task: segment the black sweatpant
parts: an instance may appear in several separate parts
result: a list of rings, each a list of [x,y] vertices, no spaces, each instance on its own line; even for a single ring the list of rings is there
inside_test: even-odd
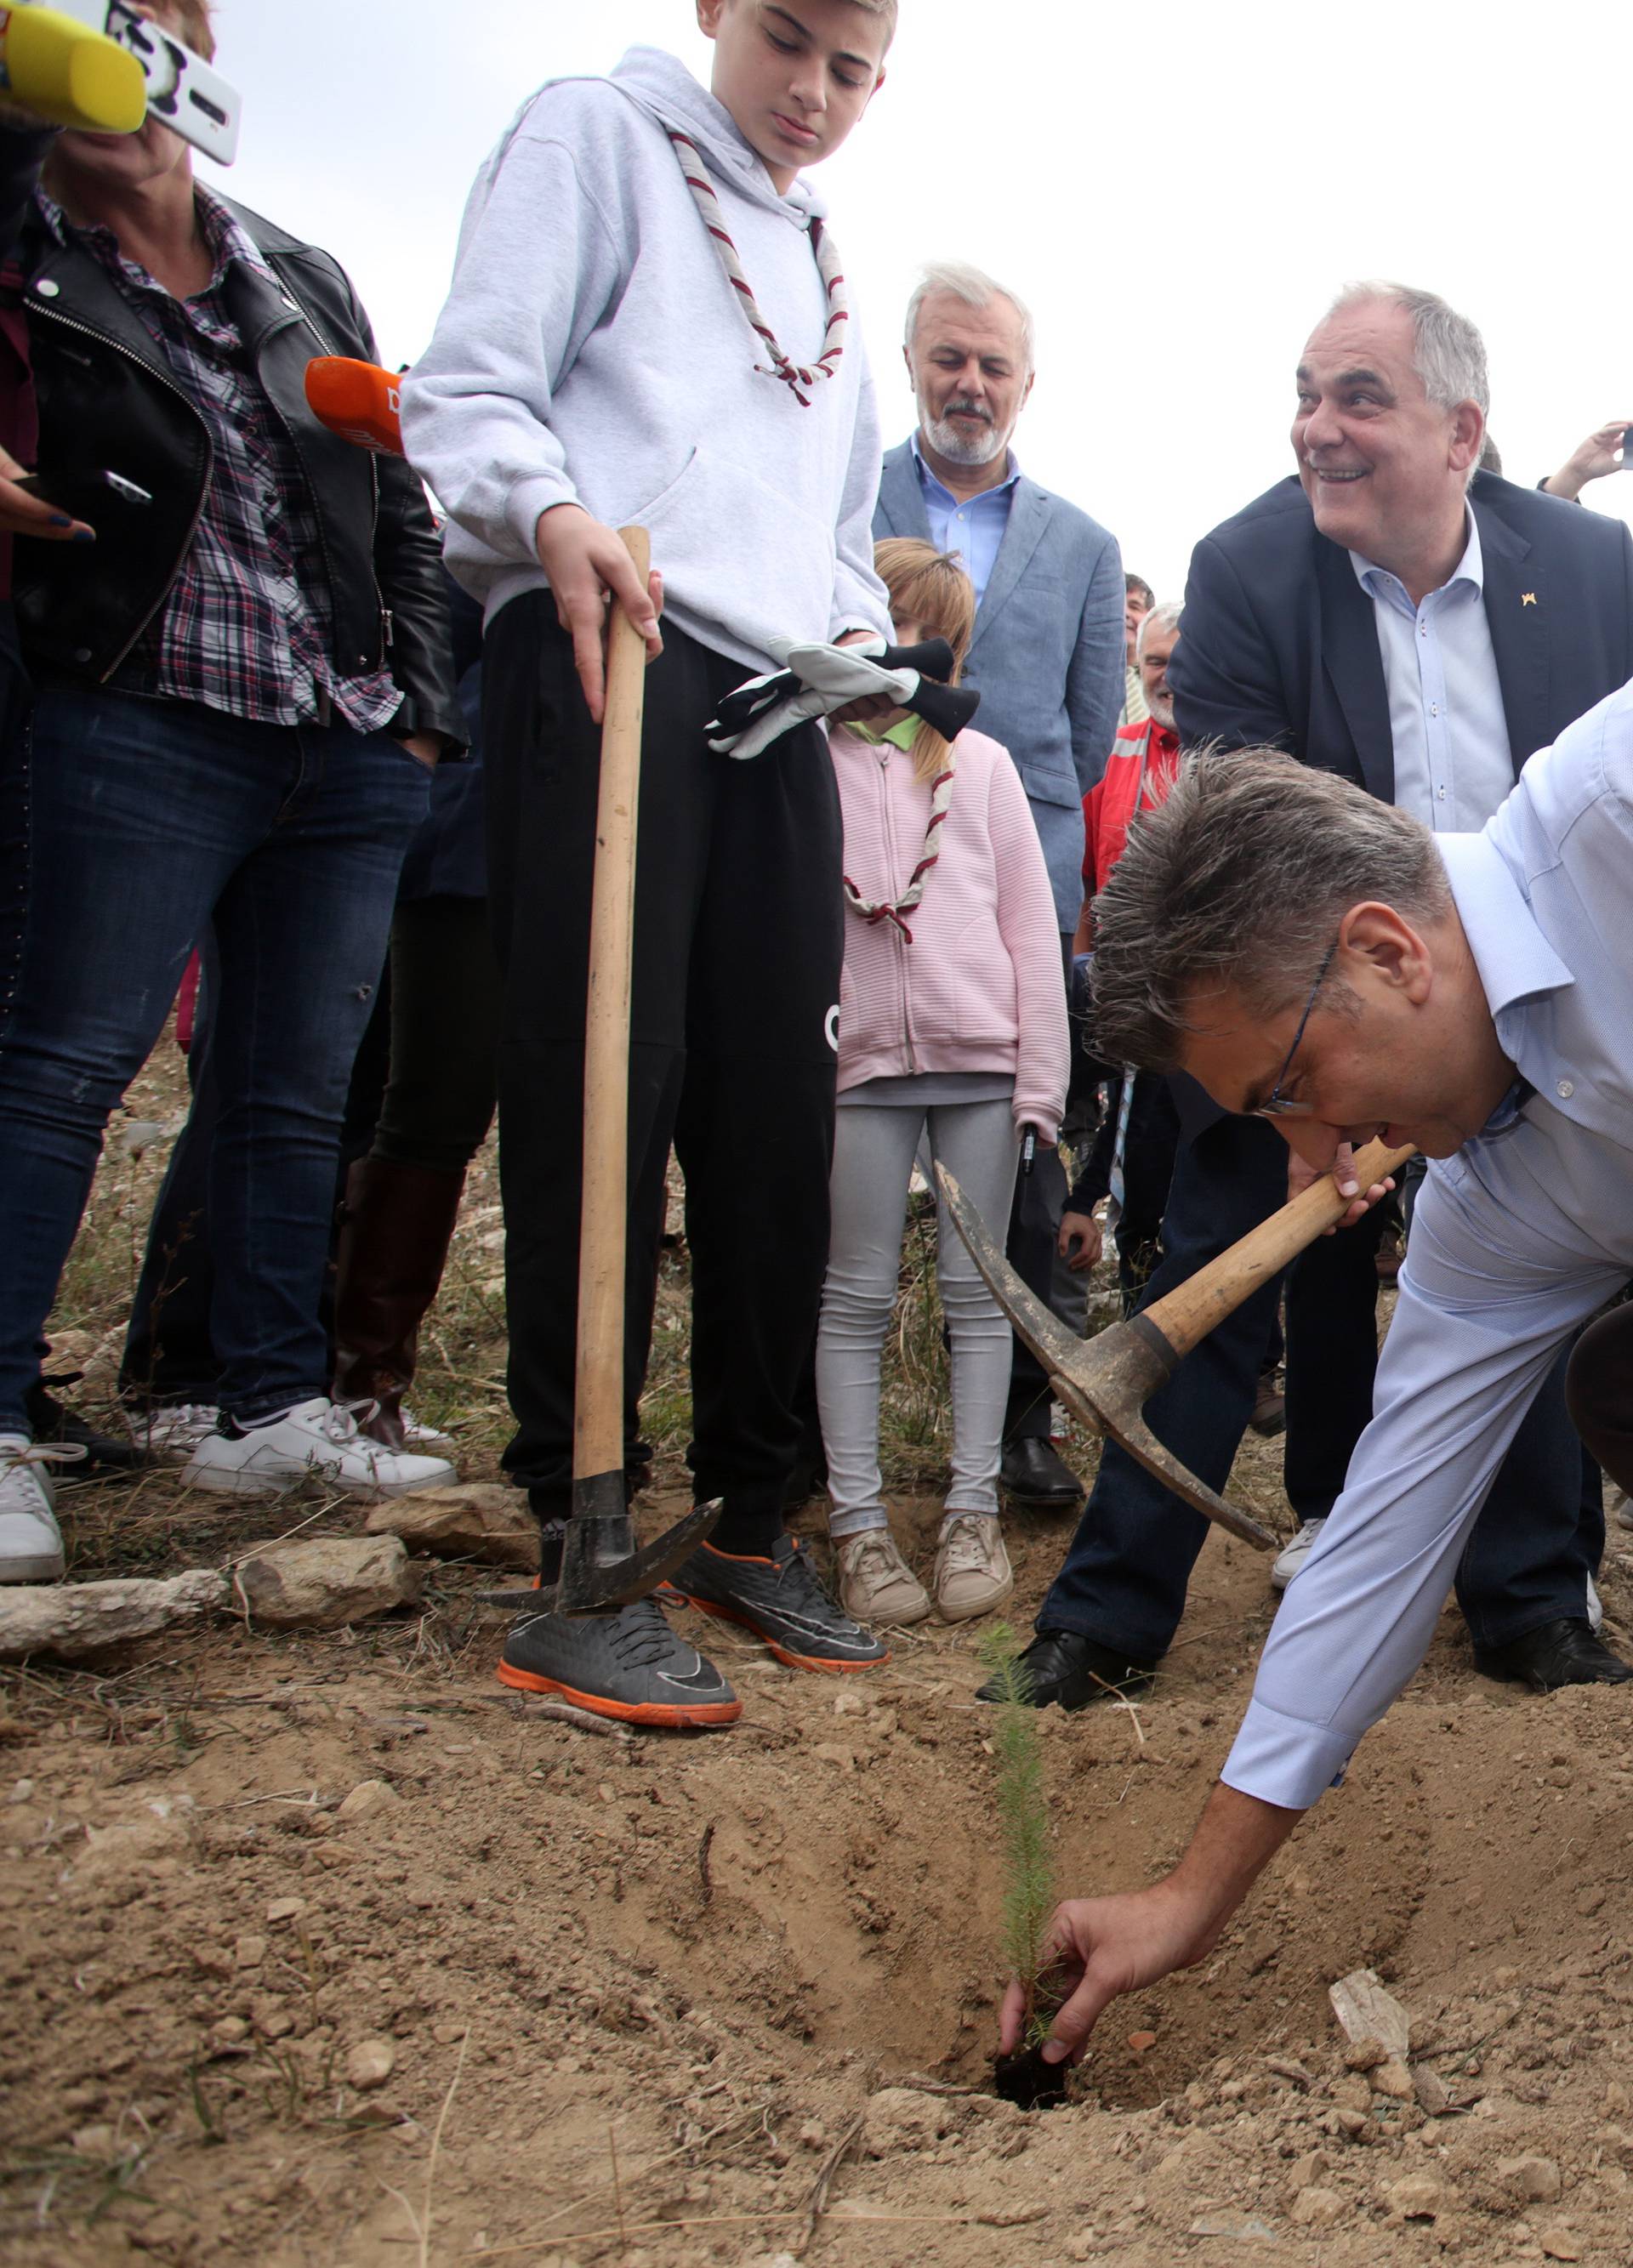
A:
[[[751,673],[668,625],[662,655],[647,672],[637,868],[630,1109],[624,1383],[626,1462],[636,1455],[638,1406],[649,1348],[670,1140],[683,1170],[692,1273],[693,1475],[698,1499],[726,1498],[723,1542],[769,1548],[798,1443],[794,1396],[815,1328],[827,1253],[842,925],[840,818],[831,763],[821,732],[807,725],[743,762],[708,751],[702,729],[721,697]],[[570,1509],[587,944],[600,747],[548,593],[516,597],[494,617],[484,643],[484,714],[491,916],[504,986],[499,1070],[500,1163],[506,1220],[510,1398],[518,1427],[504,1459],[544,1521]]]

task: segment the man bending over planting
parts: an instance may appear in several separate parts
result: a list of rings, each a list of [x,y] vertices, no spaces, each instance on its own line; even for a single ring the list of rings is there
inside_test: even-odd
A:
[[[1353,1220],[1383,1189],[1356,1189],[1341,1143],[1414,1144],[1431,1160],[1377,1380],[1375,1413],[1349,1467],[1347,1486],[1272,1627],[1246,1717],[1187,1851],[1170,1876],[1142,1891],[1060,1906],[1049,1942],[1069,1991],[1045,2056],[1075,2058],[1110,2000],[1207,1956],[1259,1874],[1421,1663],[1484,1493],[1561,1345],[1633,1275],[1633,934],[1625,915],[1633,858],[1633,686],[1602,701],[1531,762],[1481,834],[1439,834],[1342,780],[1264,749],[1192,758],[1161,811],[1141,817],[1096,909],[1097,1036],[1111,1059],[1191,1072],[1229,1110],[1271,1117],[1297,1153],[1320,1170],[1337,1164]],[[1006,2045],[1019,2030],[1019,1992],[1013,1984],[1003,2007]]]

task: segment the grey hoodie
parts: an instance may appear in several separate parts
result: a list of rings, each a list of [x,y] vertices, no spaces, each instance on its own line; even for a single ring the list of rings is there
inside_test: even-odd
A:
[[[534,544],[537,519],[550,506],[575,500],[605,524],[644,523],[665,581],[666,617],[718,652],[764,667],[772,634],[824,639],[853,628],[889,629],[885,594],[873,572],[871,522],[882,450],[859,323],[850,321],[837,374],[815,385],[809,407],[754,366],[767,357],[724,273],[665,129],[676,125],[701,151],[751,290],[787,354],[808,364],[822,351],[827,309],[807,224],[824,209],[802,180],[782,198],[728,112],[669,54],[637,47],[609,77],[550,81],[524,107],[477,177],[466,210],[452,291],[430,346],[403,387],[403,423],[410,457],[451,517],[446,554],[454,575],[493,613],[517,592],[544,585]]]

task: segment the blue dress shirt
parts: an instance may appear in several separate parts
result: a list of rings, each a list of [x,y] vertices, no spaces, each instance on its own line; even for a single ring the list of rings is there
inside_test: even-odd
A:
[[[1355,1452],[1344,1491],[1273,1624],[1247,1713],[1223,1776],[1230,1786],[1275,1805],[1304,1808],[1341,1773],[1360,1737],[1383,1714],[1422,1660],[1480,1506],[1536,1390],[1568,1336],[1633,1276],[1633,924],[1628,913],[1633,864],[1633,684],[1601,702],[1535,757],[1482,833],[1437,838],[1454,897],[1504,1050],[1530,1088],[1449,1160],[1431,1161],[1415,1210],[1396,1312],[1378,1364],[1373,1418]]]
[[[1483,563],[1477,526],[1470,512],[1464,556],[1447,582],[1415,605],[1398,577],[1352,551],[1349,554],[1359,583],[1371,599],[1388,696],[1394,762],[1395,803],[1437,831],[1474,832],[1483,827],[1513,785],[1514,773],[1503,696],[1483,597]]]
[[[924,461],[916,431],[912,438],[913,455],[923,494],[931,541],[938,551],[959,553],[972,582],[979,607],[996,561],[1008,524],[1019,468],[1012,451],[1008,455],[1008,477],[999,485],[964,501],[954,497]]]

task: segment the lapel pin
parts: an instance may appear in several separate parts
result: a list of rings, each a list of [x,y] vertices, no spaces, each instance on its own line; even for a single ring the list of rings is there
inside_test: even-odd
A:
[[[1535,592],[1527,592],[1521,594],[1521,600],[1522,606],[1533,606],[1537,603]]]

